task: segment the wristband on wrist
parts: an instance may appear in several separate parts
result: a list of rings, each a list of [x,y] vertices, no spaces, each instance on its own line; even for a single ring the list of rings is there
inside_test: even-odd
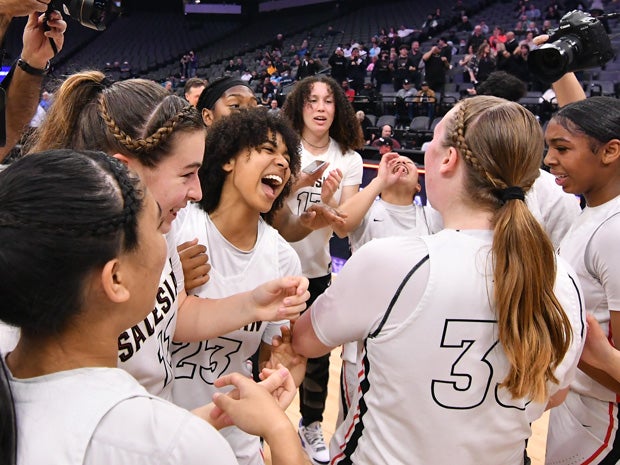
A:
[[[49,70],[50,66],[50,62],[48,61],[44,69],[38,68],[33,67],[21,58],[17,59],[17,66],[21,69],[26,73],[35,76],[43,76],[47,74]]]

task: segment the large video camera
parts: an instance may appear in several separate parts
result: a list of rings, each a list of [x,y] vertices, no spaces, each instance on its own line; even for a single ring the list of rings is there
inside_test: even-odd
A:
[[[105,24],[106,14],[110,11],[111,1],[107,0],[51,0],[48,8],[48,12],[55,10],[61,11],[65,15],[77,20],[83,26],[100,31],[105,30],[106,26]]]
[[[554,82],[568,72],[600,66],[614,57],[613,49],[609,38],[601,21],[587,13],[578,10],[574,10],[564,15],[561,19],[558,28],[550,32],[548,41],[537,49],[531,51],[528,61],[530,71],[539,78],[549,82]]]

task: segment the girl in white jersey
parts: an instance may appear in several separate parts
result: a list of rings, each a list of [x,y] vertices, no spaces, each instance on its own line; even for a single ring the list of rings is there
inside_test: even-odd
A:
[[[301,169],[318,160],[327,162],[326,166],[313,174],[301,175],[285,205],[276,215],[274,225],[291,244],[299,256],[304,276],[309,277],[311,298],[309,304],[331,284],[331,260],[329,242],[335,223],[314,224],[311,230],[300,220],[317,205],[326,204],[336,208],[359,191],[363,173],[362,157],[354,150],[362,147],[364,143],[361,127],[340,85],[329,77],[318,75],[300,80],[286,99],[282,112],[301,137]],[[308,360],[305,380],[300,387],[300,403],[301,419],[299,432],[308,453],[316,463],[326,463],[329,457],[322,437],[321,422],[326,400],[329,371],[329,354],[319,358]]]
[[[71,75],[59,88],[44,123],[39,129],[33,150],[67,147],[82,149],[100,149],[124,162],[141,177],[163,210],[164,232],[168,232],[174,219],[189,201],[198,201],[202,195],[197,173],[203,159],[206,129],[197,110],[178,97],[172,96],[153,81],[135,79],[109,83],[101,72],[91,71]],[[182,268],[176,248],[177,240],[167,234],[168,254],[152,312],[139,323],[119,334],[119,366],[128,370],[153,394],[170,399],[173,379],[170,348],[173,340],[191,342],[218,336],[258,320],[269,321],[295,316],[305,307],[304,300],[307,296],[305,278],[288,278],[270,282],[252,291],[221,300],[203,299],[185,294]],[[292,296],[286,296],[292,288],[296,289]]]
[[[560,401],[574,375],[581,350],[585,328],[579,286],[569,266],[553,253],[552,244],[523,201],[537,176],[543,144],[541,128],[534,115],[516,103],[486,96],[464,99],[443,117],[425,154],[425,176],[428,199],[444,218],[445,230],[430,236],[377,239],[359,249],[346,264],[335,282],[298,321],[294,327],[293,347],[305,356],[317,356],[344,342],[363,341],[361,391],[343,423],[335,432],[330,449],[332,463],[413,464],[447,464],[476,465],[480,462],[507,465],[524,463],[525,443],[531,433],[530,423],[541,415],[548,404]],[[383,262],[380,274],[368,272]]]
[[[3,297],[0,319],[21,328],[21,337],[15,349],[0,360],[0,462],[9,465],[45,464],[72,465],[111,463],[154,464],[237,464],[228,443],[205,420],[150,394],[125,371],[117,368],[117,334],[145,317],[150,311],[166,256],[162,210],[147,189],[119,161],[101,152],[57,150],[32,154],[14,163],[0,174],[0,286]],[[272,448],[276,446],[279,463],[302,463],[303,455],[295,431],[282,410],[265,390],[238,374],[219,380],[218,384],[233,384],[237,389],[235,397],[215,397],[215,404],[201,410],[203,417],[218,427],[229,425],[231,418],[255,434],[266,434]],[[285,371],[268,377],[266,387],[273,390],[288,378],[287,397],[292,400],[296,387]]]
[[[203,199],[181,211],[172,231],[180,244],[196,237],[206,248],[211,266],[208,282],[192,290],[192,294],[202,297],[221,298],[251,289],[268,280],[301,273],[301,266],[296,253],[280,234],[268,224],[274,210],[279,209],[290,191],[294,176],[299,171],[299,138],[285,120],[268,113],[262,107],[234,113],[219,119],[211,126],[206,142],[205,161],[198,173],[204,193]],[[230,372],[245,372],[249,375],[247,360],[260,348],[260,362],[270,360],[273,336],[280,336],[280,325],[288,325],[288,320],[269,322],[258,320],[219,337],[199,342],[175,345],[172,358],[175,375],[173,402],[188,409],[193,409],[207,402],[217,390],[213,385],[215,379]],[[230,428],[222,432],[230,443],[241,465],[264,465],[259,438],[245,433],[237,428]],[[305,365],[296,368],[299,383],[303,377]]]
[[[356,252],[362,245],[374,239],[399,236],[426,235],[431,232],[432,219],[438,215],[437,211],[414,204],[414,197],[420,190],[418,169],[410,158],[393,153],[387,153],[382,156],[376,176],[359,194],[354,196],[339,207],[340,211],[346,214],[346,223],[355,228],[348,235],[352,254]],[[361,350],[360,344],[355,342],[344,344],[341,356],[342,360],[341,379],[340,406],[338,418],[338,426],[346,415],[359,389],[357,364]]]
[[[559,254],[571,264],[577,273],[584,291],[585,309],[595,317],[612,344],[617,347],[620,342],[620,250],[617,243],[620,232],[620,100],[606,97],[594,97],[563,106],[550,121],[547,127],[545,137],[549,147],[544,161],[564,191],[575,194],[582,194],[587,205],[560,243]],[[546,464],[614,464],[620,461],[620,440],[618,399],[620,384],[606,373],[603,365],[593,366],[583,360],[564,404],[551,411],[546,458]],[[564,93],[555,91],[559,97],[564,97]]]

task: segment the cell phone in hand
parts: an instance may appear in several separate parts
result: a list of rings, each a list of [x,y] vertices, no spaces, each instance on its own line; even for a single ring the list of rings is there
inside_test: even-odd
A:
[[[315,173],[323,167],[326,163],[325,161],[321,160],[315,160],[302,169],[302,172],[310,175]]]

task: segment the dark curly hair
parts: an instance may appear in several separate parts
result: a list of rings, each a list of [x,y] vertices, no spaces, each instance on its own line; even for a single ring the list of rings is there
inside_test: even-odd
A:
[[[303,108],[309,100],[313,85],[319,82],[324,83],[330,88],[335,100],[335,113],[333,122],[329,130],[329,135],[339,143],[343,155],[350,150],[360,149],[364,144],[364,138],[360,123],[355,116],[354,108],[347,99],[340,85],[333,79],[325,75],[316,75],[307,77],[296,83],[291,93],[287,95],[282,111],[289,120],[296,131],[301,134],[304,126],[303,115]]]
[[[282,207],[285,198],[290,194],[293,183],[300,170],[300,142],[299,137],[287,121],[279,116],[270,114],[262,107],[256,107],[236,112],[215,122],[207,135],[204,160],[199,172],[199,178],[203,192],[202,198],[199,202],[200,207],[207,213],[213,212],[220,203],[222,189],[227,175],[223,168],[224,164],[248,149],[257,148],[262,144],[271,140],[273,134],[280,134],[285,144],[290,157],[290,164],[291,176],[283,190],[274,202],[270,211],[261,215],[270,224],[276,211]]]

